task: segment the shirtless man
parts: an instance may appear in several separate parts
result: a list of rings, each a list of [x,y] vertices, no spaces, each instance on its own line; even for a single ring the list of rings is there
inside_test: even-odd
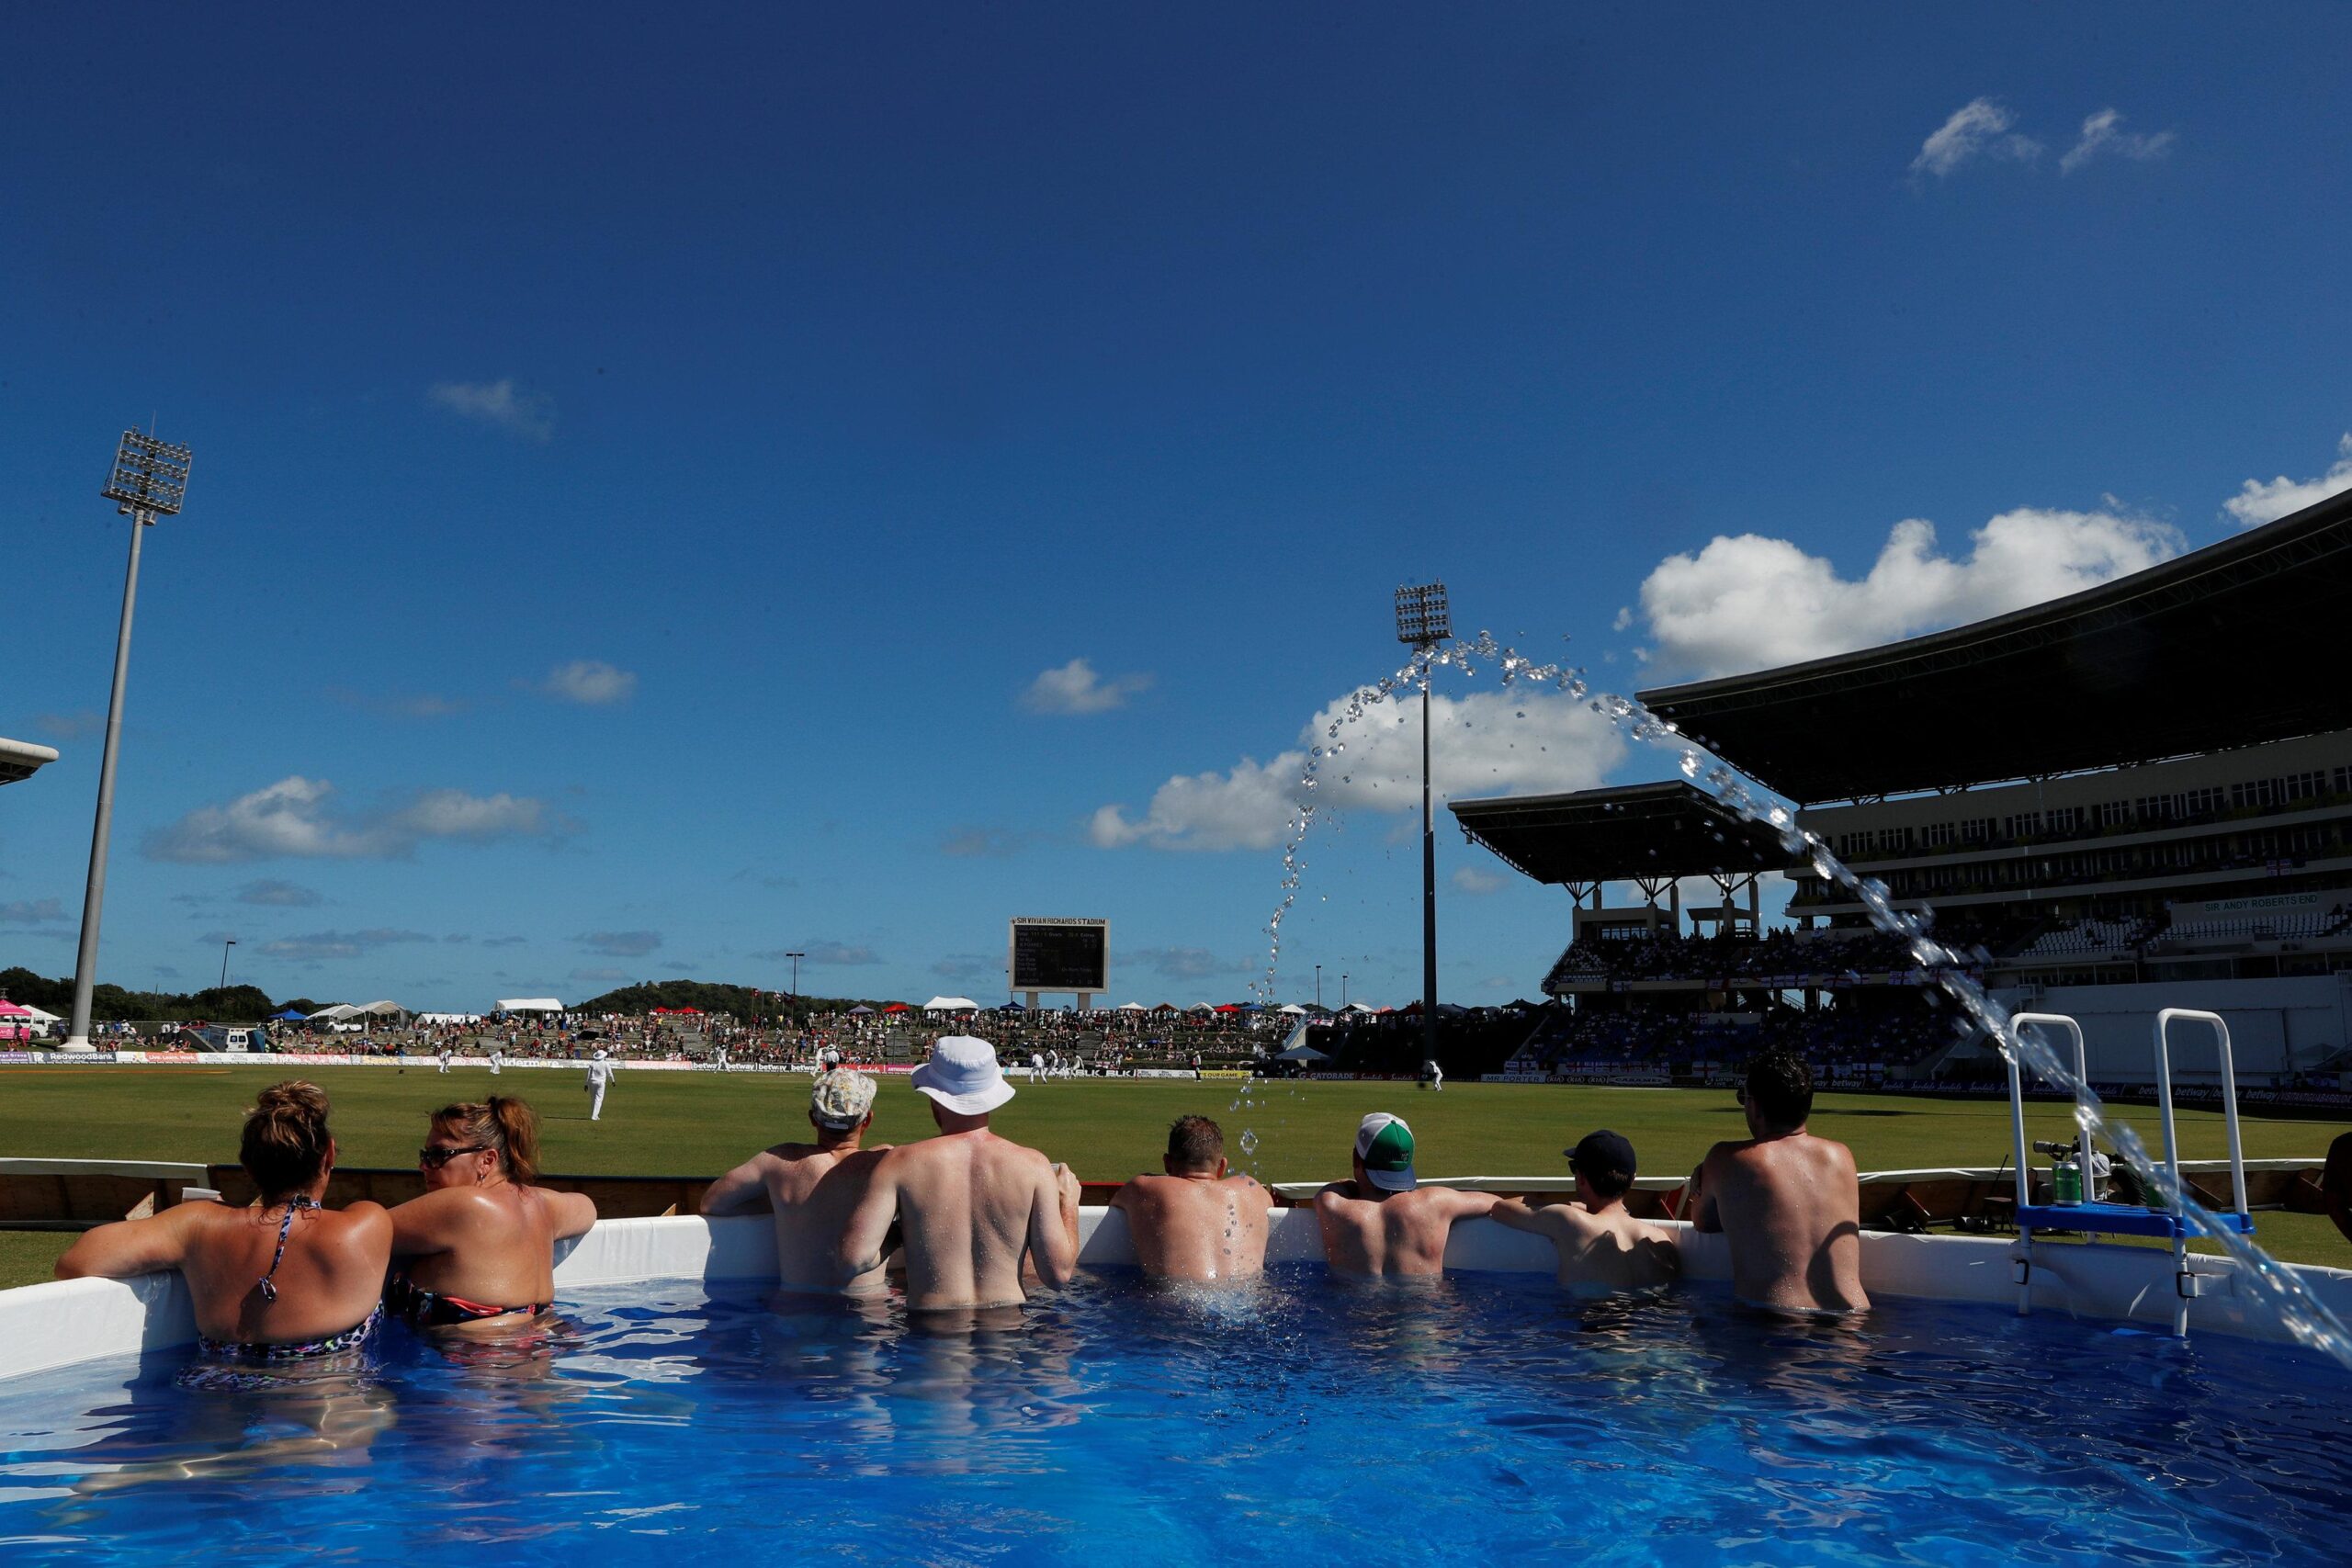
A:
[[[944,1036],[910,1077],[910,1085],[931,1100],[939,1136],[895,1147],[877,1160],[869,1187],[854,1210],[836,1247],[836,1279],[862,1276],[879,1267],[885,1241],[894,1218],[902,1226],[908,1308],[919,1312],[1021,1304],[1026,1299],[1022,1270],[1025,1255],[1043,1284],[1057,1289],[1072,1279],[1077,1258],[1079,1181],[1067,1167],[990,1132],[989,1115],[1013,1097],[989,1043],[967,1036]]]
[[[1383,1111],[1363,1117],[1354,1143],[1352,1179],[1325,1187],[1314,1202],[1331,1272],[1373,1277],[1430,1277],[1441,1274],[1451,1227],[1458,1220],[1489,1214],[1497,1201],[1494,1196],[1440,1188],[1419,1189],[1414,1168],[1415,1146],[1410,1129],[1403,1120]]]
[[[1164,1175],[1139,1175],[1125,1182],[1109,1204],[1125,1213],[1139,1266],[1148,1276],[1197,1281],[1255,1278],[1262,1269],[1272,1196],[1249,1175],[1228,1175],[1221,1128],[1209,1118],[1188,1114],[1173,1122],[1163,1159]]]
[[[1751,1137],[1715,1145],[1692,1178],[1688,1201],[1694,1231],[1726,1235],[1731,1251],[1735,1295],[1748,1305],[1803,1313],[1858,1313],[1871,1305],[1860,1280],[1859,1198],[1855,1163],[1846,1145],[1811,1135],[1806,1127],[1814,1094],[1810,1068],[1795,1052],[1777,1047],[1754,1059],[1740,1096]]]
[[[812,1082],[808,1118],[817,1136],[815,1144],[782,1143],[763,1151],[718,1179],[707,1190],[698,1209],[705,1217],[767,1211],[773,1215],[780,1284],[788,1289],[865,1294],[881,1292],[887,1286],[879,1268],[842,1280],[834,1259],[834,1247],[856,1204],[865,1193],[887,1145],[865,1150],[860,1145],[870,1126],[877,1085],[873,1078],[854,1070],[832,1068]]]
[[[2321,1185],[2327,1213],[2339,1232],[2348,1240],[2352,1240],[2352,1132],[2338,1136],[2331,1145],[2324,1166]]]
[[[1576,1179],[1576,1201],[1532,1208],[1521,1198],[1499,1201],[1490,1216],[1508,1227],[1544,1235],[1553,1242],[1557,1251],[1556,1282],[1578,1295],[1648,1289],[1672,1282],[1679,1274],[1679,1251],[1670,1233],[1628,1214],[1622,1199],[1632,1188],[1637,1167],[1632,1145],[1621,1135],[1604,1129],[1589,1134],[1566,1153]]]

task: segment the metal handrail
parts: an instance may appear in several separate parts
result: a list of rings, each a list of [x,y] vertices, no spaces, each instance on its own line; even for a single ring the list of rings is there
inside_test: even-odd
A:
[[[2248,1216],[2239,1116],[2236,1097],[2231,1038],[2227,1023],[2217,1012],[2168,1007],[2157,1012],[2154,1032],[2167,1166],[2177,1193],[2184,1193],[2175,1128],[2169,1063],[2168,1029],[2172,1021],[2182,1020],[2211,1024],[2218,1039],[2233,1205],[2241,1219]]]

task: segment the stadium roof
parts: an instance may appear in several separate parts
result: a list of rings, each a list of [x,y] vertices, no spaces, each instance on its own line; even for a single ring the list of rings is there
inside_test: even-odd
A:
[[[52,748],[0,738],[0,785],[28,778],[41,767],[58,760],[59,753]]]
[[[1770,835],[1749,825],[1691,784],[1677,780],[1558,795],[1449,802],[1449,807],[1472,841],[1479,842],[1522,874],[1549,884],[1750,873],[1787,868],[1798,863]]]
[[[2352,602],[2352,491],[2296,513],[2126,578],[2003,616],[1912,639],[1781,669],[1643,692],[1640,700],[1694,740],[1803,804],[2084,771],[2352,728],[2352,682],[2340,679],[2343,604]]]

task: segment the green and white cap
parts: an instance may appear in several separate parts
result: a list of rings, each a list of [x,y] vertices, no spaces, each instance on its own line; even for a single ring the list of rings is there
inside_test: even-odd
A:
[[[1399,1192],[1414,1190],[1418,1185],[1414,1169],[1415,1144],[1410,1127],[1400,1118],[1387,1112],[1374,1112],[1363,1118],[1355,1139],[1355,1153],[1372,1184],[1385,1190]]]

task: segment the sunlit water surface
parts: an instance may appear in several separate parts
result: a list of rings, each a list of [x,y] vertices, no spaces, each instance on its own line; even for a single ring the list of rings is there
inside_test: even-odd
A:
[[[1886,1301],[1860,1328],[1770,1322],[1707,1290],[1595,1306],[1565,1302],[1538,1277],[1468,1275],[1420,1289],[1345,1287],[1305,1269],[1241,1294],[1156,1291],[1132,1276],[1097,1276],[1001,1325],[924,1326],[888,1308],[779,1307],[675,1281],[582,1293],[543,1344],[455,1359],[395,1331],[358,1377],[254,1393],[186,1386],[184,1352],[100,1364],[0,1385],[0,1562],[502,1564],[697,1561],[720,1568],[785,1561],[1046,1563],[1748,1562],[2344,1562],[2352,1535],[2352,1377],[2312,1353],[2207,1337],[2186,1343],[2055,1317]]]

